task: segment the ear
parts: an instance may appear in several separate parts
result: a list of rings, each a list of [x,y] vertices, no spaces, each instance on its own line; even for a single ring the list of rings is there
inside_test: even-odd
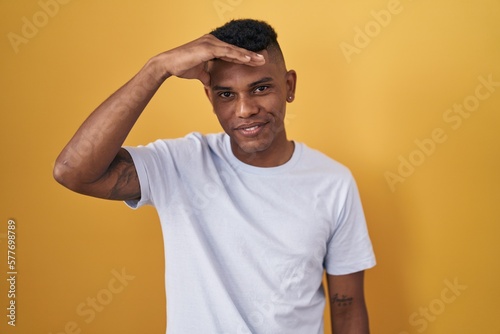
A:
[[[286,86],[287,94],[286,96],[287,102],[291,102],[295,99],[295,95],[297,80],[297,73],[293,70],[289,70],[286,74]]]

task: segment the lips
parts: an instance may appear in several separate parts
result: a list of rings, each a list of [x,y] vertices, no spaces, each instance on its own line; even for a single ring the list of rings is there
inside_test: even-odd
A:
[[[267,122],[253,122],[255,123],[246,124],[238,126],[238,127],[234,129],[246,137],[252,137],[258,135],[262,130],[265,125],[267,125]]]

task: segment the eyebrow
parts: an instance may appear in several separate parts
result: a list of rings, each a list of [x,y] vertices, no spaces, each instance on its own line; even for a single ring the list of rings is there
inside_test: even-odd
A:
[[[265,77],[263,78],[258,80],[247,85],[247,87],[251,88],[252,87],[265,83],[267,83],[273,81],[273,78],[269,77]],[[216,85],[212,88],[214,91],[223,90],[232,90],[232,88],[230,87]]]

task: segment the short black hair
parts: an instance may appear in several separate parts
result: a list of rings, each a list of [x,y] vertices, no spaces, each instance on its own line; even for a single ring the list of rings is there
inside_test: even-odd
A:
[[[274,28],[270,25],[267,22],[253,19],[238,19],[236,20],[232,20],[220,27],[215,29],[210,33],[221,41],[255,52],[264,50],[273,51],[277,51],[277,56],[284,61],[283,54],[277,39],[277,34]]]

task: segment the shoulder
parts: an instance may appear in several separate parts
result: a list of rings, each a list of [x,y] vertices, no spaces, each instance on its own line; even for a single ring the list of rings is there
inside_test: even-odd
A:
[[[223,145],[223,134],[212,134],[206,135],[196,132],[192,132],[181,138],[169,139],[158,139],[144,146],[126,147],[136,164],[142,164],[146,166],[156,166],[161,169],[176,167],[174,168],[187,168],[191,170],[197,169],[194,166],[204,166],[211,163],[215,156],[221,154]]]
[[[301,148],[301,161],[300,159],[301,168],[312,170],[319,174],[325,174],[333,177],[337,179],[339,178],[341,179],[348,180],[352,179],[352,174],[349,168],[343,164],[322,152],[316,149],[310,147],[303,143],[297,143]]]
[[[145,150],[161,153],[166,153],[166,151],[171,154],[175,152],[190,154],[208,149],[211,147],[219,147],[223,141],[223,133],[205,135],[198,132],[192,132],[183,137],[171,139],[158,139],[144,146],[140,145],[131,149]]]

